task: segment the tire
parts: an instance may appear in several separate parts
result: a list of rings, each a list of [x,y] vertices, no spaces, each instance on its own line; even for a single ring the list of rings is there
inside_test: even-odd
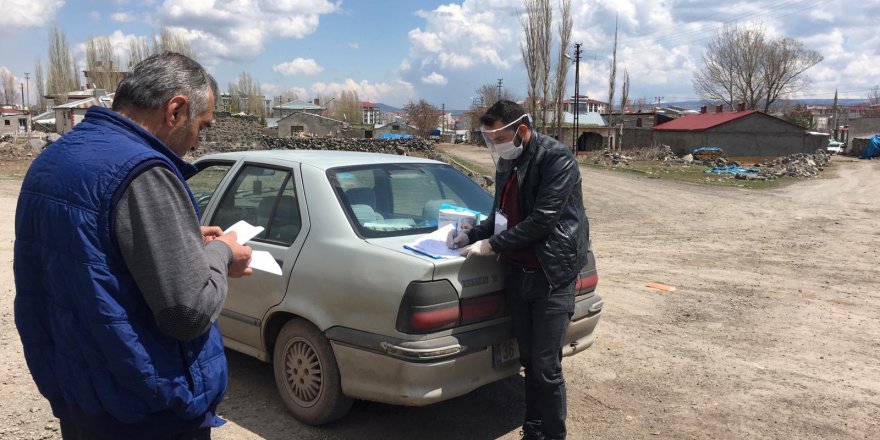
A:
[[[285,324],[276,340],[273,359],[273,366],[276,386],[282,399],[295,418],[309,425],[322,425],[339,419],[347,414],[354,400],[342,394],[339,370],[330,344],[320,331],[313,325],[301,319],[293,319]]]

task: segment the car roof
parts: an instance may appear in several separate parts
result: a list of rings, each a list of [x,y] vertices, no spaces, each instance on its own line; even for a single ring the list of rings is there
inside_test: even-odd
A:
[[[252,160],[285,160],[310,165],[323,170],[337,167],[348,166],[395,163],[423,163],[442,164],[443,162],[419,157],[365,152],[314,150],[265,150],[263,151],[242,151],[210,154],[200,157],[197,161],[210,160],[237,160],[241,159]]]

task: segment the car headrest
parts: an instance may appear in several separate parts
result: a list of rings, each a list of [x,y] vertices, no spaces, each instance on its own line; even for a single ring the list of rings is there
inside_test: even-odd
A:
[[[360,204],[363,205],[368,205],[374,209],[376,206],[376,199],[374,191],[372,188],[360,187],[358,188],[352,188],[345,191],[346,197],[350,205]]]

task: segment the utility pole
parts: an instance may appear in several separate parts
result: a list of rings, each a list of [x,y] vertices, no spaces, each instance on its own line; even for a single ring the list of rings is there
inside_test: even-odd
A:
[[[577,157],[577,144],[579,128],[579,63],[581,55],[581,43],[575,43],[575,75],[574,98],[574,110],[573,108],[574,121],[573,144],[572,143],[573,154]]]
[[[30,107],[29,98],[29,72],[25,72],[27,96],[26,101],[27,99],[28,120],[28,124],[26,128],[27,133],[29,134],[31,130],[32,118],[32,112]]]
[[[502,88],[503,78],[499,78],[497,81],[497,88],[496,101],[501,99],[501,94]]]
[[[445,103],[442,103],[441,106],[442,119],[441,126],[441,140],[442,142],[442,138],[445,133],[446,129],[446,118],[445,107]]]

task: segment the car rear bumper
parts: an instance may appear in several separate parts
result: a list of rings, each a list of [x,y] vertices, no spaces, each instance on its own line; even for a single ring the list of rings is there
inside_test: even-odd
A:
[[[391,404],[411,406],[423,406],[466,394],[481,386],[500,380],[518,373],[520,369],[519,361],[508,362],[496,369],[493,365],[493,355],[491,346],[459,356],[434,362],[414,362],[405,360],[336,342],[331,342],[342,379],[342,392],[349,397]]]
[[[595,338],[594,331],[597,325],[601,315],[601,311],[604,304],[602,298],[597,295],[591,295],[581,298],[577,298],[575,305],[575,312],[569,325],[562,349],[563,356],[569,356],[585,350],[593,344]]]
[[[343,393],[350,397],[397,405],[422,406],[464,395],[482,386],[516,374],[520,371],[520,363],[514,359],[496,367],[493,346],[514,337],[509,319],[488,326],[470,331],[411,341],[394,341],[386,337],[338,327],[328,330],[327,335],[330,340],[341,376]],[[594,341],[593,332],[600,318],[603,301],[598,295],[591,294],[576,298],[575,309],[562,350],[565,357],[586,350]]]

